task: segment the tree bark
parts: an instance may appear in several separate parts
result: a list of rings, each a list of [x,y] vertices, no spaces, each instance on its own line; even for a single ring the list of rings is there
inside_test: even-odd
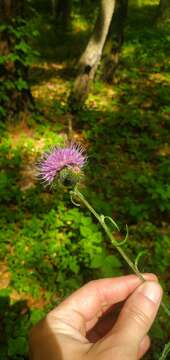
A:
[[[170,26],[170,0],[160,0],[158,11],[158,15],[157,20],[158,24],[162,25],[161,24],[161,23],[165,24],[169,24]]]
[[[56,8],[56,14],[57,22],[61,27],[62,30],[67,30],[69,26],[71,13],[71,0],[58,0]]]
[[[24,10],[25,6],[25,1],[19,0],[0,0],[0,20],[4,21],[8,21],[8,23],[10,18],[11,20],[11,17],[15,17],[18,16],[23,15]]]
[[[76,104],[80,104],[84,102],[88,94],[92,80],[93,80],[98,66],[101,58],[103,49],[109,29],[114,11],[115,7],[115,0],[100,0],[100,7],[97,19],[95,26],[94,31],[79,61],[78,65],[79,73],[77,77],[72,91],[70,95],[69,103],[71,107],[76,108]]]
[[[52,16],[55,20],[56,16],[56,0],[51,0],[51,6],[52,12]]]
[[[121,50],[124,40],[124,29],[126,21],[128,8],[128,0],[119,0],[116,7],[115,12],[113,16],[112,21],[109,32],[104,51],[104,57],[102,73],[102,79],[108,83],[112,83],[114,75],[119,63],[119,61]]]
[[[27,84],[28,76],[28,68],[19,61],[11,58],[10,56],[15,50],[16,42],[16,38],[12,33],[8,31],[8,26],[14,27],[14,19],[19,16],[23,16],[24,5],[24,1],[20,0],[0,0],[0,21],[4,28],[0,33],[0,57],[5,59],[0,65],[0,104],[1,110],[0,115],[2,115],[2,111],[4,111],[7,118],[11,117],[14,115],[27,110],[30,105],[32,101],[32,97],[29,88],[19,90],[16,84],[18,79],[23,79]]]

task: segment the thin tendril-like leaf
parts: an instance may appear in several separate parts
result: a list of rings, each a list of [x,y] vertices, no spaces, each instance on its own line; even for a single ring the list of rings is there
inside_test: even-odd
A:
[[[129,233],[128,231],[128,227],[126,223],[126,235],[124,240],[119,242],[115,240],[114,240],[113,244],[120,247],[121,246],[125,244],[127,242]],[[120,231],[120,230],[117,224],[116,223],[111,217],[102,215],[100,216],[103,222],[105,223],[105,219],[109,219],[110,222],[115,226],[118,231]]]
[[[116,242],[117,247],[118,246],[122,246],[127,242],[129,234],[128,229],[127,223],[126,225],[126,235],[124,240],[119,242]]]
[[[75,196],[74,192],[70,192],[70,197],[71,201],[73,204],[74,205],[78,207],[80,207],[80,204],[74,201],[73,196]]]
[[[143,255],[144,256],[146,253],[146,251],[143,251],[139,252],[139,253],[136,258],[135,261],[135,266],[137,270],[138,271],[139,271],[138,267],[139,261]]]
[[[128,226],[126,223],[126,234],[125,239],[119,244],[123,245],[128,241],[129,233]]]
[[[165,344],[163,351],[160,358],[159,359],[159,360],[163,360],[167,359],[167,357],[170,351],[170,342],[166,343],[168,344]]]
[[[120,254],[134,272],[140,279],[143,283],[145,280],[145,279],[135,266],[135,265],[128,256],[122,248],[118,245],[113,236],[111,232],[107,226],[104,220],[105,219],[104,215],[99,215],[95,210],[89,203],[77,188],[75,187],[74,191],[71,192],[71,194],[75,195],[87,208],[94,216],[99,222],[111,241],[112,244],[116,247]],[[170,316],[170,311],[163,301],[162,303],[161,301],[161,306],[168,316]],[[138,261],[136,261],[136,267],[138,264],[139,258],[139,254],[138,257]],[[126,241],[128,237],[128,231],[125,238]]]
[[[115,240],[114,241],[114,245],[119,246],[119,247],[123,245],[127,242],[128,238],[128,233],[129,235],[128,231],[128,227],[126,224],[126,235],[124,240],[119,242]],[[117,224],[111,217],[102,215],[100,216],[103,222],[105,223],[105,219],[107,219],[115,226],[118,231],[120,231],[120,230]]]
[[[126,225],[126,236],[124,240],[124,244],[128,239],[129,235],[129,231],[127,223]]]
[[[102,220],[105,222],[105,219],[107,219],[115,226],[113,227],[117,227],[116,228],[119,232],[120,230],[117,224],[111,217],[107,216],[101,215]]]

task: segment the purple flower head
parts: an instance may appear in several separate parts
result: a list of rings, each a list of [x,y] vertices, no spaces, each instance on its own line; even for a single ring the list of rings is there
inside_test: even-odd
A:
[[[38,170],[40,178],[43,180],[46,185],[51,185],[54,180],[62,171],[63,169],[67,169],[72,170],[76,174],[78,174],[84,165],[86,161],[86,157],[84,154],[84,149],[80,146],[76,144],[72,144],[69,146],[64,148],[58,147],[53,148],[50,152],[45,153],[43,157],[40,161],[38,166]]]

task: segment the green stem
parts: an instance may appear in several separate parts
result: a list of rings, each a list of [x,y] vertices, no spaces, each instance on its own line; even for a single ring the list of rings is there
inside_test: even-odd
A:
[[[77,188],[76,187],[72,193],[72,194],[76,196],[89,210],[96,218],[99,222],[105,231],[111,241],[111,242],[116,248],[125,261],[130,267],[132,270],[138,277],[142,282],[145,282],[146,281],[142,274],[139,271],[135,265],[118,244],[113,235],[107,226],[105,222],[103,217],[98,214],[85,198]],[[166,305],[162,302],[161,305],[164,310],[168,316],[170,316],[170,312]]]

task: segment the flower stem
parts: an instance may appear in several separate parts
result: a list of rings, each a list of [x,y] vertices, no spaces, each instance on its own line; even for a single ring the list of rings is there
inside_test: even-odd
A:
[[[112,233],[109,229],[104,220],[104,217],[98,214],[85,198],[79,190],[76,187],[72,193],[72,194],[76,196],[88,209],[95,217],[99,222],[105,231],[111,241],[111,242],[116,248],[125,261],[142,282],[144,282],[146,281],[142,274],[139,271],[137,267],[131,260],[124,251],[119,245],[117,241],[115,239]],[[161,305],[164,310],[168,316],[170,316],[170,312],[166,305],[162,302],[161,301]]]

